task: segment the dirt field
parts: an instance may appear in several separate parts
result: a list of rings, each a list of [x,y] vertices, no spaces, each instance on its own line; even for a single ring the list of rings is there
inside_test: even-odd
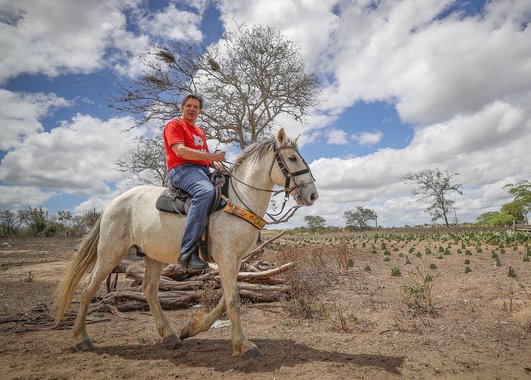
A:
[[[310,307],[314,317],[306,320],[285,302],[242,305],[242,320],[247,337],[259,346],[266,356],[250,361],[232,357],[229,327],[216,328],[187,340],[176,350],[165,349],[157,335],[153,319],[148,312],[130,312],[121,317],[104,313],[91,314],[88,329],[96,348],[93,352],[74,353],[70,329],[54,329],[50,322],[54,312],[50,309],[53,291],[78,241],[71,239],[2,239],[12,245],[0,247],[0,379],[237,379],[243,378],[264,379],[428,379],[531,379],[531,263],[523,260],[528,248],[523,245],[501,247],[492,244],[470,245],[452,241],[387,241],[350,236],[305,235],[280,239],[265,253],[270,261],[292,260],[298,254],[300,267],[310,261],[325,261],[337,276],[328,279]],[[177,334],[201,308],[193,308],[166,312]],[[127,287],[131,281],[121,278],[120,286]],[[423,283],[431,291],[420,296]],[[517,277],[509,277],[509,266]]]

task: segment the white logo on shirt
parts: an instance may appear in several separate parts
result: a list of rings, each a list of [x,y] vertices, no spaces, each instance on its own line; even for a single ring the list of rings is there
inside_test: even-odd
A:
[[[193,135],[195,145],[198,146],[199,146],[203,147],[204,145],[203,139],[199,136],[197,135]]]

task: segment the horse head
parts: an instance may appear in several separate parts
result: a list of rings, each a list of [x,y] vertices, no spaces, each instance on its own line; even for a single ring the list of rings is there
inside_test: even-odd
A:
[[[286,190],[286,194],[290,194],[299,205],[311,206],[319,196],[315,184],[315,180],[308,165],[298,150],[296,140],[287,137],[283,128],[278,131],[276,142],[273,145],[273,150],[275,154],[275,160],[271,169],[271,179],[276,185],[283,186]]]

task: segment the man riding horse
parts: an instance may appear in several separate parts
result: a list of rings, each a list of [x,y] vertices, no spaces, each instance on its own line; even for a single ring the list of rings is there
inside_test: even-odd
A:
[[[206,227],[209,209],[215,194],[215,189],[209,178],[209,166],[220,168],[218,161],[224,161],[226,152],[221,151],[209,152],[204,133],[195,123],[202,110],[202,98],[195,94],[189,94],[182,100],[182,117],[173,119],[167,123],[163,133],[168,171],[169,180],[174,186],[188,192],[192,198],[192,202],[186,218],[185,228],[180,250],[180,264],[183,269],[189,268],[202,270],[208,268],[208,264],[200,259],[198,243]]]

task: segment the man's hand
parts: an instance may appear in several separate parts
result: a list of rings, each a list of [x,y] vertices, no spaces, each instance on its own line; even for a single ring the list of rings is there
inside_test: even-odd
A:
[[[218,161],[220,162],[225,160],[225,152],[223,151],[217,150],[213,153],[212,154],[212,161]]]

